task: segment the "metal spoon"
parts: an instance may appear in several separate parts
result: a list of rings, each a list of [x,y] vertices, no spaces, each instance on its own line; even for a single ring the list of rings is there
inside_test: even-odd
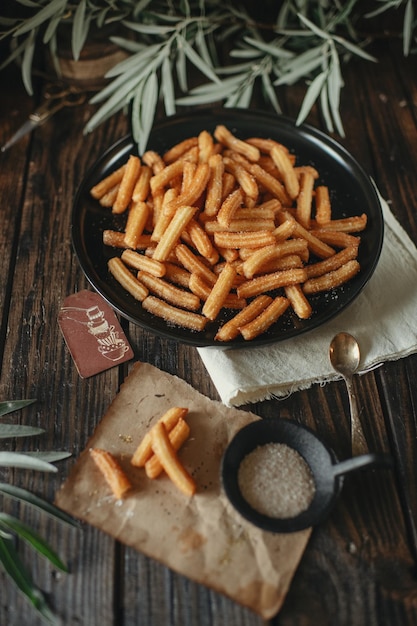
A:
[[[362,428],[359,417],[356,399],[352,383],[352,378],[359,366],[360,360],[360,349],[357,341],[351,334],[344,332],[339,332],[332,340],[330,344],[329,353],[330,360],[332,365],[335,370],[342,375],[345,381],[349,397],[351,420],[352,455],[362,454],[368,450],[365,437]]]

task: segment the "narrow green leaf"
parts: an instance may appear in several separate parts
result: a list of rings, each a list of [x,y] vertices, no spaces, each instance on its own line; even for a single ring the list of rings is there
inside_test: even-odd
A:
[[[0,417],[7,414],[21,409],[27,406],[36,402],[36,399],[27,399],[23,400],[5,401],[0,402]]]
[[[48,44],[56,34],[62,18],[61,14],[56,16],[51,18],[48,23],[43,36],[43,40],[42,40],[44,44]]]
[[[47,472],[57,472],[57,468],[53,465],[44,461],[30,456],[23,453],[7,452],[2,451],[0,454],[0,467],[11,467],[23,469],[28,469]]]
[[[204,31],[200,24],[195,38],[196,46],[202,59],[204,60],[207,65],[213,67],[213,61],[208,48],[204,34]]]
[[[334,127],[332,117],[330,111],[328,99],[327,94],[327,89],[322,89],[320,93],[320,107],[325,123],[326,127],[329,132],[334,132]]]
[[[291,66],[286,68],[286,69],[283,73],[278,79],[274,81],[274,85],[278,86],[284,84],[288,85],[292,85],[303,77],[307,77],[313,72],[322,64],[323,58],[323,54],[321,53],[316,56],[318,57],[312,58],[309,62],[301,63],[295,63]]]
[[[24,6],[38,9],[39,7],[39,0],[17,0],[18,3]]]
[[[70,516],[45,500],[26,490],[6,483],[0,483],[0,493],[29,504],[41,510],[52,517],[60,520],[72,526],[78,527],[78,523]]]
[[[125,21],[122,23],[129,28],[134,31],[142,34],[159,35],[164,35],[175,31],[175,26],[163,26],[156,24],[148,24]]]
[[[52,36],[50,41],[49,44],[49,49],[53,65],[53,66],[58,77],[62,76],[61,75],[61,71],[60,62],[58,58],[58,52],[57,54],[58,47],[57,36],[56,31]]]
[[[303,100],[296,122],[297,125],[301,124],[306,118],[311,110],[319,95],[321,90],[323,87],[327,78],[327,72],[322,72],[312,81],[308,88]]]
[[[8,65],[20,58],[24,51],[26,44],[26,40],[24,40],[20,45],[15,47],[12,51],[10,55],[0,64],[0,71],[2,70]]]
[[[167,116],[173,115],[176,111],[175,102],[175,93],[170,60],[168,56],[166,56],[163,61],[161,69],[161,87],[165,110]]]
[[[80,1],[75,11],[72,29],[72,52],[74,60],[79,60],[80,54],[86,40],[89,28],[90,19],[90,15],[86,15],[86,0],[80,0]]]
[[[90,132],[97,126],[109,117],[129,103],[133,97],[137,83],[140,82],[140,78],[128,81],[126,84],[121,86],[96,112],[89,120],[85,127],[85,132]]]
[[[241,49],[236,49],[231,51],[230,55],[232,58],[253,59],[257,59],[262,57],[263,56],[262,51],[249,48],[243,48]]]
[[[20,590],[30,599],[34,590],[31,578],[26,571],[17,553],[11,540],[5,540],[2,536],[0,539],[0,560],[5,570],[11,577]]]
[[[319,37],[323,39],[329,39],[330,37],[328,33],[321,29],[319,27],[306,17],[300,13],[298,13],[298,16],[301,21],[314,33]]]
[[[249,80],[233,93],[229,95],[225,102],[224,106],[228,108],[232,107],[245,108],[249,106],[252,97],[254,82],[254,80]]]
[[[133,89],[135,85],[138,81],[136,77],[136,71],[134,67],[131,72],[124,74],[119,76],[113,80],[104,88],[94,96],[88,101],[92,104],[96,104],[105,100],[116,93],[117,94],[123,88],[127,85]]]
[[[135,2],[135,5],[134,14],[136,17],[148,7],[152,0],[140,0]]]
[[[106,78],[112,78],[119,75],[125,75],[129,72],[139,72],[149,61],[149,59],[154,57],[160,53],[162,47],[161,44],[154,44],[140,49],[137,53],[118,63],[106,73]]]
[[[141,128],[141,134],[139,142],[139,153],[141,154],[145,151],[149,136],[153,123],[155,117],[156,107],[158,99],[158,80],[155,72],[151,72],[145,82],[142,97],[142,103],[140,108]]]
[[[64,451],[28,451],[24,453],[28,456],[37,458],[50,463],[60,461],[70,457],[72,453]]]
[[[278,114],[282,112],[274,89],[269,75],[266,73],[261,75],[262,82],[263,88],[267,97],[267,98],[272,105],[274,109]]]
[[[15,517],[0,511],[0,525],[5,529],[13,532],[25,541],[36,551],[48,560],[53,565],[64,572],[68,572],[68,568],[62,561],[55,551],[51,548],[45,540],[36,533],[28,526]]]
[[[5,438],[22,437],[33,436],[44,433],[45,429],[23,425],[8,424],[0,423],[0,439]]]
[[[327,79],[327,87],[329,99],[330,106],[333,111],[339,109],[340,101],[340,93],[343,83],[342,76],[341,78],[339,59],[336,50],[335,46],[332,46],[331,51],[331,64]]]
[[[22,78],[25,88],[29,95],[33,95],[32,74],[32,70],[33,58],[35,49],[36,35],[36,30],[34,30],[29,33],[23,55],[22,66],[21,70],[22,72]]]
[[[327,83],[327,88],[328,100],[331,114],[336,128],[339,134],[343,137],[344,133],[342,122],[340,116],[340,110],[339,106],[340,102],[340,91],[341,85],[339,79],[332,76],[336,73],[333,69],[330,72],[329,77]],[[336,84],[331,84],[334,82]]]
[[[24,594],[39,613],[48,623],[58,625],[58,621],[48,606],[42,592],[34,585],[21,560],[11,540],[0,537],[0,560],[6,572],[18,588]]]
[[[90,119],[84,129],[85,133],[90,132],[106,119],[132,101],[137,91],[138,86],[152,71],[156,70],[162,61],[162,58],[159,56],[144,67],[141,72],[128,77],[120,76],[113,82],[112,86],[114,92],[100,108]],[[97,101],[93,97],[90,102]],[[116,83],[118,88],[114,89]],[[123,77],[126,82],[122,81]],[[101,93],[106,90],[106,87]],[[112,93],[107,91],[106,93]]]
[[[192,64],[206,76],[215,83],[220,82],[218,77],[213,70],[197,53],[186,40],[182,35],[177,35],[178,46],[183,49],[184,53]]]
[[[31,32],[48,20],[58,14],[62,14],[67,4],[67,0],[53,0],[48,3],[34,15],[23,22],[21,27],[15,32],[15,36],[19,36],[28,32]]]
[[[244,40],[255,48],[263,52],[275,57],[282,59],[288,59],[293,57],[294,53],[283,48],[280,45],[273,42],[271,43],[266,43],[262,41],[259,41],[249,37],[245,37]]]
[[[404,56],[408,56],[410,51],[412,38],[412,34],[414,21],[414,13],[413,4],[412,0],[408,0],[405,9],[403,24],[403,50]]]
[[[141,134],[140,119],[140,109],[144,84],[144,79],[138,85],[132,101],[131,115],[132,133],[133,138],[136,144],[139,144]]]
[[[110,37],[110,41],[121,48],[130,52],[135,53],[143,50],[147,47],[143,43],[138,41],[134,41],[121,37],[114,36]]]
[[[187,70],[185,53],[183,47],[177,49],[176,62],[176,72],[178,80],[179,85],[182,92],[188,92]]]
[[[309,48],[303,52],[301,52],[293,57],[293,58],[284,63],[279,66],[283,72],[292,70],[301,66],[309,66],[312,61],[321,60],[327,53],[327,43],[320,42],[318,45]]]
[[[223,89],[220,91],[209,91],[203,94],[203,93],[192,95],[193,94],[179,98],[177,98],[176,103],[182,106],[190,106],[207,104],[219,101],[224,99],[230,96],[230,89]]]
[[[365,17],[369,18],[374,17],[392,8],[396,8],[400,5],[403,0],[380,0],[381,4],[381,6],[365,14]]]
[[[189,95],[202,95],[213,94],[217,96],[220,94],[227,94],[245,81],[248,73],[245,73],[240,75],[227,78],[223,80],[218,84],[208,83],[204,83],[193,89],[189,91]]]
[[[338,36],[334,36],[334,41],[338,43],[342,46],[347,50],[355,55],[372,62],[377,62],[377,58],[372,55],[368,53],[360,47],[350,42],[344,38]]]

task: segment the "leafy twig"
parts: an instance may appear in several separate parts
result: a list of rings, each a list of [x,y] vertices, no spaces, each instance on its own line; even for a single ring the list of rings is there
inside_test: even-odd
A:
[[[52,624],[58,623],[49,607],[43,594],[35,585],[16,551],[14,544],[14,535],[26,542],[36,551],[44,557],[55,567],[66,573],[67,568],[60,558],[44,539],[17,518],[0,510],[0,562],[11,579],[29,600],[35,608],[45,620]],[[21,453],[0,451],[0,466],[14,467],[44,471],[58,471],[52,462],[66,458],[70,455],[65,452],[33,452]],[[0,495],[13,498],[36,507],[50,516],[72,525],[76,525],[73,519],[55,506],[26,490],[4,483],[0,483]],[[20,425],[0,424],[0,438],[10,437],[31,436],[43,433],[43,429]],[[13,411],[19,410],[35,402],[35,400],[14,401],[0,402],[0,417]]]
[[[385,12],[401,10],[403,22],[402,33],[404,55],[412,54],[416,38],[415,0],[375,0],[364,8],[360,0],[325,2],[321,0],[285,0],[273,7],[276,15],[266,23],[258,23],[240,4],[224,3],[219,0],[188,0],[178,3],[154,0],[14,0],[24,6],[29,17],[21,19],[0,18],[0,39],[8,39],[11,45],[10,55],[0,68],[14,61],[21,62],[22,79],[28,93],[32,93],[33,65],[37,48],[41,45],[48,47],[59,75],[57,52],[59,27],[66,24],[71,30],[71,47],[74,60],[78,59],[93,29],[99,30],[112,25],[120,27],[109,40],[127,53],[127,58],[112,68],[106,76],[109,82],[91,101],[99,107],[84,128],[88,133],[120,110],[129,111],[133,135],[140,153],[144,151],[159,102],[163,104],[166,115],[174,115],[178,106],[223,102],[225,106],[249,107],[257,84],[267,104],[280,113],[277,89],[283,85],[290,86],[297,82],[305,85],[305,93],[296,122],[303,122],[316,104],[320,107],[327,129],[343,135],[343,125],[340,116],[340,100],[344,83],[342,72],[343,65],[354,55],[368,61],[376,60],[363,49],[369,40],[362,40],[356,26],[362,19],[372,19]],[[217,52],[219,46],[230,48],[230,62],[219,66]],[[195,75],[195,81],[189,85],[189,67]]]

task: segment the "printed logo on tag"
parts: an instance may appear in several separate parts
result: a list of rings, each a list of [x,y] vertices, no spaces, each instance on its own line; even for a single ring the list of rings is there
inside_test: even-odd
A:
[[[59,312],[58,323],[74,362],[81,377],[86,378],[127,361],[133,358],[134,354],[115,314],[109,305],[96,293],[87,290],[83,290],[66,298]]]

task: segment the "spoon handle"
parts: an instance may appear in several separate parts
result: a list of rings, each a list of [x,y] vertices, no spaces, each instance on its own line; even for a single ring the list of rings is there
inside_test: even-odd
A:
[[[347,376],[346,375],[345,380],[348,393],[350,407],[351,421],[351,435],[352,455],[359,455],[367,452],[368,448],[359,417],[356,395],[353,388],[352,378]]]

